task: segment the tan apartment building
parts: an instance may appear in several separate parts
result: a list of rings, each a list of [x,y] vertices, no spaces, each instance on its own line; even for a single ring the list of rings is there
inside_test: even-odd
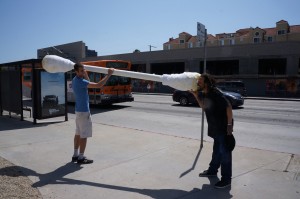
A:
[[[276,22],[276,27],[268,28],[259,28],[261,27],[251,28],[253,27],[248,28],[240,29],[233,33],[222,33],[214,35],[210,34],[207,35],[207,46],[219,46],[238,45],[249,44],[264,43],[277,42],[296,41],[300,41],[300,25],[294,25],[290,26],[288,22],[284,20]],[[184,32],[180,33],[178,38],[170,38],[169,41],[163,44],[163,50],[167,50],[180,49],[201,47],[204,45],[203,42],[199,42],[197,36],[192,36],[191,34]]]

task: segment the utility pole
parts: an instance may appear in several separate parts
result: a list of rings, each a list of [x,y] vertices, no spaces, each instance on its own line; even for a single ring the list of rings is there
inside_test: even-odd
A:
[[[150,47],[150,51],[151,51],[151,47],[156,48],[155,46],[149,45],[148,46]]]

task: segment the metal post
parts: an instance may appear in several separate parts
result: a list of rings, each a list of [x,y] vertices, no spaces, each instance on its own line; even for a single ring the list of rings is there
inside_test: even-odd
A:
[[[206,73],[206,52],[207,54],[206,49],[207,33],[207,29],[205,29],[205,33],[204,44],[204,68],[203,72]]]
[[[67,96],[67,73],[64,74],[65,82],[64,80],[65,86],[65,121],[68,121],[68,111]]]
[[[0,116],[3,116],[2,99],[2,95],[3,97],[2,92],[2,70],[0,66]]]
[[[38,111],[37,106],[37,81],[35,65],[33,62],[31,66],[32,68],[31,74],[32,78],[32,81],[31,79],[32,84],[31,89],[32,94],[31,95],[32,102],[33,124],[37,124],[37,109]]]
[[[201,130],[201,141],[200,148],[203,148],[203,143],[204,127],[204,109],[202,106],[202,118],[201,123],[202,121]],[[207,35],[207,31],[205,28],[205,32],[204,45],[204,64],[203,73],[206,73],[206,45]],[[204,106],[204,102],[203,100],[203,104]]]
[[[24,121],[24,117],[23,106],[23,92],[22,85],[23,87],[22,80],[22,66],[21,63],[18,67],[20,74],[19,72],[20,85],[19,83],[20,89],[19,87],[21,95],[21,100],[20,98],[21,102],[21,121]]]

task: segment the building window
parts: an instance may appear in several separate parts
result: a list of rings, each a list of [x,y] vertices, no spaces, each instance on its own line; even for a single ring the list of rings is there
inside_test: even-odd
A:
[[[224,40],[220,40],[219,42],[222,47],[224,44]]]
[[[31,81],[31,72],[24,72],[24,75],[23,80],[26,81]]]
[[[284,75],[286,74],[286,70],[287,60],[283,58],[278,58],[280,59],[260,59],[259,62],[259,74],[264,75]]]
[[[193,48],[193,43],[191,41],[188,46],[190,47],[188,48]]]
[[[259,36],[259,32],[255,32],[255,36]]]
[[[132,71],[146,73],[146,64],[132,64],[131,69]]]
[[[243,42],[243,37],[240,37],[240,42]]]
[[[260,38],[254,38],[253,42],[256,43],[260,43]]]
[[[183,44],[184,42],[184,40],[180,40],[180,44]]]
[[[299,57],[298,68],[298,73],[300,76],[300,59]]]
[[[207,63],[206,72],[211,74],[214,75],[220,76],[225,75],[235,75],[239,74],[239,60],[219,60],[217,61],[207,61]],[[203,73],[204,63],[202,60],[200,63],[200,73]]]
[[[230,41],[229,39],[230,45],[234,45],[235,44],[235,40],[234,39],[230,39]]]
[[[170,50],[171,49],[171,45],[169,44],[167,44],[167,49]]]
[[[285,30],[279,30],[278,33],[278,35],[282,35],[285,34]]]
[[[274,39],[270,36],[267,37],[267,42],[272,42],[273,40]]]

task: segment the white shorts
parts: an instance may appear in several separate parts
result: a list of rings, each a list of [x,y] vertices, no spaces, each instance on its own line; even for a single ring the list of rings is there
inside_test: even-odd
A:
[[[75,119],[76,125],[76,135],[80,135],[80,138],[85,138],[92,137],[92,121],[90,112],[76,112],[76,121]]]

